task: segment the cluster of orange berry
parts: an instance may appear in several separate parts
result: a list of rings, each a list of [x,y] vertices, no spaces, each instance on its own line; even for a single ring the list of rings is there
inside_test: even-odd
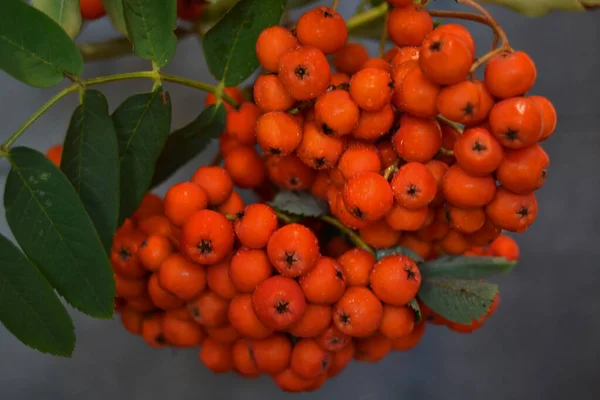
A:
[[[536,218],[538,206],[534,192],[544,184],[549,164],[549,157],[538,143],[552,135],[556,125],[556,113],[551,103],[542,96],[525,96],[536,80],[536,66],[525,53],[508,49],[498,53],[486,64],[484,82],[474,78],[471,69],[476,59],[473,39],[467,29],[457,24],[443,24],[436,29],[429,13],[409,0],[394,0],[388,19],[388,34],[396,45],[382,58],[370,58],[365,48],[358,43],[347,43],[348,31],[342,17],[330,7],[317,7],[302,15],[293,31],[277,26],[263,30],[256,45],[257,57],[267,73],[260,76],[254,86],[254,102],[243,102],[237,110],[229,107],[226,131],[221,138],[221,151],[225,158],[224,166],[239,187],[256,188],[265,200],[272,192],[271,184],[286,190],[306,190],[329,203],[331,213],[350,228],[357,229],[364,240],[376,249],[400,245],[411,248],[426,259],[444,254],[462,254],[472,248],[479,253],[503,231],[524,232]],[[228,88],[227,93],[242,102],[238,88]],[[338,73],[333,73],[326,57],[330,53]],[[215,98],[208,96],[207,105],[215,103]]]

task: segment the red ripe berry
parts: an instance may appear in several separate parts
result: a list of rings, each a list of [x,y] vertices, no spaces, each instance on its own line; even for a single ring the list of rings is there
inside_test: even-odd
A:
[[[389,37],[397,46],[420,46],[425,38],[433,29],[433,20],[425,8],[418,7],[414,3],[404,7],[396,7],[389,12],[387,26]]]
[[[503,187],[515,193],[526,193],[537,190],[542,187],[546,179],[550,162],[548,155],[541,146],[536,144],[522,149],[512,150],[507,150],[497,172],[497,178]]]
[[[193,261],[202,264],[214,264],[226,257],[228,253],[232,250],[234,242],[234,232],[231,223],[221,214],[211,210],[201,210],[192,214],[182,228],[181,241],[181,252]]]
[[[358,71],[352,78],[350,85],[350,94],[352,98],[361,109],[369,111],[376,111],[381,109],[391,101],[393,85],[390,74],[386,71],[378,68],[369,68]]]
[[[302,317],[306,306],[306,301],[303,293],[298,283],[293,279],[281,276],[274,276],[265,280],[258,285],[253,293],[252,300],[253,307],[258,317],[263,324],[269,328],[274,330],[283,331],[296,322]]]
[[[425,165],[415,162],[410,162],[401,167],[394,177],[391,183],[394,196],[397,202],[402,206],[409,209],[419,209],[424,207],[431,203],[435,197],[437,190],[437,181],[429,169]]]
[[[271,237],[267,245],[267,252],[270,260],[274,267],[284,276],[296,277],[301,276],[307,273],[315,267],[319,257],[319,249],[318,240],[312,231],[303,225],[297,224],[288,224],[275,232]]]
[[[400,127],[392,138],[392,142],[397,153],[401,158],[408,162],[419,162],[424,163],[432,159],[437,154],[442,143],[442,133],[440,125],[435,119],[423,119],[404,114],[400,121]]]
[[[253,249],[260,249],[266,247],[271,235],[276,231],[278,224],[277,216],[271,207],[265,204],[258,203],[249,205],[237,216],[234,226],[236,235],[243,246]]]
[[[376,263],[371,273],[370,280],[371,288],[378,298],[387,304],[401,306],[406,304],[416,297],[418,291],[421,283],[421,275],[414,261],[408,257],[399,255],[391,255],[383,258]]]
[[[347,91],[341,90],[335,90],[325,93],[318,98],[315,107],[315,118],[317,123],[321,125],[324,131],[332,131],[338,135],[346,135],[351,133],[358,123],[360,114],[360,110]]]
[[[285,112],[278,111],[264,113],[258,120],[256,126],[256,138],[259,145],[265,154],[272,155],[277,155],[284,156],[293,152],[298,146],[302,139],[302,129],[294,117]]]
[[[503,158],[503,149],[499,142],[484,128],[473,128],[465,131],[462,135],[458,137],[454,146],[454,153],[458,163],[464,171],[474,176],[485,176],[490,174],[496,170],[500,164]]]
[[[343,193],[343,200],[346,207],[351,214],[360,219],[368,221],[375,221],[386,215],[393,206],[393,195],[392,190],[388,182],[384,177],[377,173],[369,172],[364,172],[355,176],[346,183]]]
[[[511,53],[506,52],[498,55],[493,58],[486,64],[485,73],[485,83],[490,92],[496,97],[503,99],[522,95],[530,90],[536,81],[537,73],[535,65],[532,59],[524,52],[518,51]]]
[[[424,40],[420,53],[419,64],[426,77],[432,81],[440,85],[450,85],[455,84],[465,79],[469,73],[474,59],[474,55],[471,49],[460,37],[450,33],[441,33],[435,30]]]
[[[284,27],[280,26],[272,26],[262,31],[257,40],[256,45],[256,54],[261,66],[270,72],[277,72],[280,58],[284,54],[298,45],[298,41],[294,34]]]
[[[330,8],[323,6],[319,6],[303,14],[299,19],[296,26],[296,34],[299,40],[302,45],[314,46],[326,54],[332,54],[342,49],[346,43],[348,35],[348,30],[345,22],[342,16],[336,11]]]
[[[489,120],[492,133],[504,147],[516,149],[526,147],[534,144],[540,140],[544,124],[542,114],[535,101],[525,97],[515,97],[498,102],[492,109],[489,116]]]
[[[291,96],[297,100],[310,100],[316,97],[325,91],[329,85],[331,76],[331,70],[327,59],[321,50],[314,47],[306,46],[289,51],[280,58],[278,72],[279,78]]]
[[[441,90],[437,99],[437,107],[440,114],[450,120],[465,125],[472,124],[480,115],[479,111],[481,100],[481,93],[476,83],[466,80],[450,86],[446,87]]]

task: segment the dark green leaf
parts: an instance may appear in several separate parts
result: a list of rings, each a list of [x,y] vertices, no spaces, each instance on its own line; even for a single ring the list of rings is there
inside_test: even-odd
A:
[[[52,285],[74,307],[91,316],[103,318],[111,318],[113,312],[115,289],[112,271],[109,260],[95,229],[72,185],[63,173],[41,153],[25,147],[11,149],[9,156],[12,168],[7,178],[4,199],[7,221],[15,237],[27,256],[38,266]]]
[[[122,34],[127,35],[127,30],[124,15],[123,0],[102,0],[103,4],[108,15],[114,27]]]
[[[413,299],[406,305],[414,311],[415,315],[415,322],[418,323],[422,320],[422,313],[419,305],[416,299]]]
[[[81,28],[82,22],[80,7],[80,0],[32,0],[32,5],[43,12],[59,24],[71,38],[75,38],[79,33]]]
[[[579,12],[596,7],[600,7],[600,0],[480,0],[485,3],[495,3],[509,8],[515,11],[528,16],[539,16],[555,10],[558,11],[570,11]]]
[[[48,282],[35,266],[31,263],[17,247],[4,236],[0,234],[0,320],[12,334],[25,344],[42,352],[63,356],[70,356],[74,350],[75,340],[73,324],[71,319],[61,302]]]
[[[177,38],[174,32],[177,20],[176,13],[176,8],[177,2],[173,0],[122,0],[125,20],[129,39],[133,43],[135,53],[140,57],[145,59],[154,61],[158,67],[163,67],[172,59],[175,53],[177,42]]]
[[[20,0],[4,0],[1,5],[0,22],[0,68],[20,81],[35,87],[50,87],[61,81],[65,72],[79,77],[83,69],[83,60],[77,48],[67,34],[58,24],[45,14]]]
[[[287,8],[290,9],[302,7],[309,4],[314,3],[318,0],[288,0],[287,3]]]
[[[516,266],[517,262],[511,262],[504,258],[498,257],[468,256],[445,256],[434,260],[423,263],[418,267],[424,279],[465,279],[469,280],[476,279],[485,279],[495,275],[503,274],[509,272]]]
[[[412,249],[400,246],[397,246],[392,248],[386,249],[381,249],[376,251],[376,259],[379,260],[389,255],[402,255],[406,256],[410,258],[414,261],[418,263],[423,262],[423,258],[414,251]]]
[[[117,133],[120,152],[120,172],[121,178],[120,215],[119,222],[132,215],[151,186],[156,162],[164,147],[169,134],[171,121],[171,101],[169,95],[159,87],[155,92],[135,95],[125,100],[114,112],[112,117]]]
[[[255,53],[255,44],[259,35],[265,28],[279,24],[285,5],[285,0],[241,0],[213,27],[205,35],[203,41],[203,48],[206,60],[210,70],[215,78],[224,82],[225,86],[236,86],[250,76],[258,68],[259,63]]]
[[[418,296],[424,303],[435,312],[445,318],[451,321],[463,324],[471,324],[473,320],[481,320],[489,310],[494,298],[498,292],[498,285],[477,281],[455,280],[424,280],[421,285]]]
[[[268,204],[277,209],[290,214],[308,217],[318,217],[328,213],[328,207],[325,202],[308,193],[304,192],[281,191],[275,196],[274,200],[268,203]]]
[[[186,126],[173,132],[168,138],[164,148],[157,162],[152,183],[152,187],[156,186],[168,179],[171,175],[205,149],[208,144],[214,139],[218,138],[225,128],[226,118],[226,109],[221,103],[219,106],[212,105],[201,112],[199,116]]]
[[[108,254],[112,245],[112,239],[117,227],[119,212],[119,150],[115,128],[108,112],[108,104],[102,93],[94,90],[87,90],[84,95],[82,104],[77,107],[71,119],[65,140],[61,164],[61,168],[73,185],[94,224]]]

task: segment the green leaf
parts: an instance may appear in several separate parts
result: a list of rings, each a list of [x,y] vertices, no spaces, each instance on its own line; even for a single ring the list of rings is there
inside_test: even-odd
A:
[[[111,250],[113,236],[117,228],[119,213],[119,150],[115,128],[108,112],[108,104],[103,94],[95,90],[87,90],[84,94],[82,104],[77,107],[71,119],[65,140],[61,164],[61,168],[72,183],[90,217],[108,254]]]
[[[177,23],[176,10],[176,0],[122,0],[125,20],[129,39],[133,42],[135,54],[144,59],[151,60],[159,67],[165,66],[173,57],[175,53],[177,42],[177,38],[174,32]]]
[[[75,38],[79,33],[82,25],[82,21],[79,0],[32,0],[32,5],[43,12],[59,24],[63,29],[71,38]]]
[[[209,143],[214,139],[218,138],[225,129],[226,119],[226,110],[222,103],[218,106],[212,105],[202,111],[199,116],[187,125],[173,132],[168,138],[164,148],[157,162],[151,187],[156,186],[167,180],[170,176],[204,150]]]
[[[268,204],[277,209],[290,214],[308,217],[318,217],[328,213],[328,206],[324,201],[306,192],[280,191],[270,203]]]
[[[318,0],[288,0],[287,3],[287,7],[288,9],[292,9],[302,7],[309,4],[314,3]]]
[[[418,267],[424,279],[458,279],[475,280],[484,279],[511,271],[517,264],[517,262],[511,262],[504,258],[500,257],[466,256],[444,256],[437,259],[423,263]]]
[[[422,319],[422,313],[419,305],[416,299],[412,299],[407,305],[408,307],[412,309],[415,314],[415,323],[419,323]]]
[[[131,215],[137,208],[151,186],[156,162],[162,151],[169,134],[171,121],[171,101],[168,93],[162,91],[162,88],[157,88],[154,92],[134,95],[125,100],[114,112],[112,116],[116,130],[119,144],[121,185],[120,210],[119,224]]]
[[[368,22],[368,23],[357,25],[359,26],[349,28],[349,35],[355,37],[359,37],[371,39],[380,40],[382,31],[384,28],[386,23],[385,20],[385,13],[375,19]]]
[[[498,4],[511,9],[519,13],[529,16],[539,16],[554,11],[566,11],[579,12],[598,7],[600,7],[600,0],[481,0],[481,2]]]
[[[25,147],[19,147],[11,150],[8,158],[13,165],[6,182],[4,199],[7,221],[16,239],[26,254],[40,269],[52,285],[71,305],[90,316],[102,318],[110,318],[113,312],[115,288],[111,266],[107,255],[93,225],[72,185],[63,173],[41,153]]]
[[[471,324],[473,320],[479,320],[486,315],[490,308],[494,298],[498,292],[498,285],[477,281],[455,280],[424,280],[421,285],[418,296],[424,303],[435,312],[445,318],[451,321],[463,324]]]
[[[6,0],[2,2],[0,17],[0,68],[18,80],[35,87],[49,87],[55,85],[63,79],[64,73],[79,76],[83,69],[83,60],[77,48],[65,31],[54,21],[44,13],[19,0]]]
[[[109,17],[114,27],[121,33],[127,36],[127,29],[125,21],[123,5],[123,0],[101,0]]]
[[[250,76],[258,68],[259,63],[255,53],[255,44],[260,33],[266,28],[278,24],[285,8],[285,0],[241,0],[213,27],[205,35],[203,41],[203,48],[206,60],[211,72],[216,79],[224,82],[225,86],[236,86]]]
[[[414,251],[412,249],[400,246],[390,248],[386,249],[382,249],[376,250],[376,259],[379,260],[389,255],[401,255],[406,256],[410,258],[415,262],[419,263],[424,261],[422,257]]]
[[[13,335],[26,345],[45,353],[63,356],[70,356],[74,350],[75,342],[73,323],[65,308],[46,279],[15,245],[4,236],[0,234],[0,320]]]

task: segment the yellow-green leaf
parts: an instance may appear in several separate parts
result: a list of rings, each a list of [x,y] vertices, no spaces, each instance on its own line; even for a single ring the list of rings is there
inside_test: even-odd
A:
[[[127,30],[124,15],[123,4],[123,0],[102,0],[103,4],[108,15],[113,25],[118,31],[124,35],[127,35]]]
[[[32,0],[32,5],[36,8],[42,11],[59,24],[71,38],[75,38],[79,34],[82,24],[82,20],[79,0]]]

